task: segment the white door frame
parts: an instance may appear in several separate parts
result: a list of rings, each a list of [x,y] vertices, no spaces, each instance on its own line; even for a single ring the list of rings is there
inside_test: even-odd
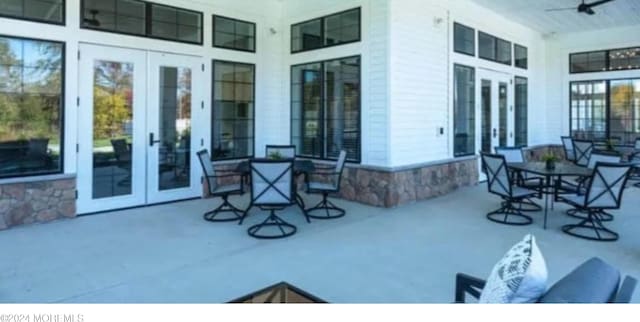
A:
[[[154,52],[148,52],[148,85],[147,98],[148,102],[147,109],[147,161],[147,203],[151,204],[197,197],[202,195],[200,178],[201,172],[201,167],[196,155],[197,150],[201,145],[202,130],[206,124],[206,118],[201,104],[204,100],[203,87],[205,76],[201,67],[202,63],[201,58],[196,57]],[[160,139],[160,87],[160,67],[172,67],[189,68],[191,72],[191,138],[189,155],[190,171],[189,175],[190,181],[189,187],[166,190],[159,190],[159,177],[158,168],[160,164],[159,155],[159,144],[151,144],[150,139],[153,132],[155,140]]]
[[[495,153],[494,147],[500,146],[500,130],[501,125],[500,118],[500,111],[499,88],[502,83],[506,84],[506,93],[507,97],[505,109],[506,109],[506,122],[505,126],[506,146],[513,146],[514,142],[514,126],[515,122],[513,109],[514,95],[513,76],[509,74],[481,68],[478,68],[476,78],[476,145],[479,151],[483,150],[482,139],[483,114],[482,103],[482,86],[483,80],[487,80],[491,82],[491,123],[490,134],[491,140],[490,153]],[[480,181],[486,180],[484,173],[480,170]],[[477,166],[481,167],[481,161],[480,159]]]
[[[144,204],[146,183],[138,178],[145,177],[146,151],[141,148],[145,143],[145,126],[144,122],[146,102],[146,52],[138,50],[99,46],[88,44],[80,44],[79,73],[79,99],[80,103],[78,109],[78,175],[77,182],[78,189],[77,212],[81,214],[129,207]],[[93,199],[93,162],[94,90],[94,74],[96,61],[103,61],[129,63],[133,64],[132,114],[131,171],[131,194],[97,199]]]
[[[205,86],[205,77],[202,58],[197,57],[99,45],[81,43],[78,75],[79,79],[78,143],[78,168],[77,172],[78,190],[77,213],[82,214],[106,211],[197,197],[201,196],[201,167],[195,153],[202,145],[208,123],[204,106]],[[123,62],[133,64],[133,118],[131,150],[132,155],[131,174],[131,193],[127,195],[93,199],[93,172],[94,72],[95,61]],[[160,191],[158,184],[158,145],[150,146],[150,133],[158,133],[160,106],[160,66],[191,68],[191,115],[190,186],[185,188]]]

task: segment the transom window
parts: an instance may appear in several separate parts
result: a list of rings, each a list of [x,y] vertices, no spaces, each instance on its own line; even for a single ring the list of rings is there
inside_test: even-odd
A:
[[[460,53],[475,56],[475,29],[471,28],[458,23],[454,23],[454,51]]]
[[[244,51],[255,52],[256,34],[255,36],[256,28],[255,23],[247,22],[235,19],[213,15],[213,46],[221,48],[239,50]]]
[[[333,160],[337,159],[341,150],[345,150],[347,154],[347,159],[354,162],[360,162],[361,147],[360,124],[360,56],[352,57],[293,66],[291,70],[291,139],[299,156]]]
[[[514,44],[514,54],[515,66],[520,68],[527,69],[528,67],[528,48],[517,44]]]
[[[0,177],[11,177],[57,173],[62,172],[63,148],[62,124],[64,100],[63,90],[64,86],[64,43],[40,40],[24,39],[1,36],[0,41]]]
[[[361,17],[359,8],[346,11],[307,21],[292,25],[291,30],[291,51],[294,53],[316,49],[355,42],[360,41],[360,23]]]
[[[81,28],[91,29],[173,41],[195,44],[202,44],[203,14],[200,12],[138,0],[82,0]]]
[[[614,49],[570,54],[570,73],[602,72],[609,71],[629,70],[640,69],[640,47],[634,47],[632,48]]]
[[[479,52],[479,57],[485,59],[503,64],[510,65],[512,64],[511,43],[505,40],[496,37],[486,33],[480,31],[478,32]]]
[[[58,24],[64,25],[65,21],[65,0],[0,0],[0,17],[4,17],[28,20],[39,22]]]

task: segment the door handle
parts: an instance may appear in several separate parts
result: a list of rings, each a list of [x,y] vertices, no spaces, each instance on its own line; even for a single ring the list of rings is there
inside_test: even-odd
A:
[[[493,128],[493,136],[494,138],[497,137],[497,132],[496,128]]]
[[[155,143],[159,143],[162,141],[158,140],[154,140],[154,133],[152,132],[153,133],[149,133],[149,146],[152,147],[153,147]]]

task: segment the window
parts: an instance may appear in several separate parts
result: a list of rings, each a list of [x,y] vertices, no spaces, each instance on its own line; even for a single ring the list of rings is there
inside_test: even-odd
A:
[[[576,53],[570,54],[570,73],[600,72],[607,71],[629,70],[640,69],[640,47],[635,47],[633,48],[613,49],[590,52]]]
[[[81,28],[91,29],[152,38],[195,44],[202,44],[202,13],[194,11],[137,0],[82,0],[82,13]]]
[[[606,81],[587,81],[583,82],[572,82],[570,87],[571,89],[571,107],[570,114],[572,136],[582,139],[603,139],[607,137],[607,85]]]
[[[514,54],[515,66],[520,68],[527,69],[528,67],[528,51],[527,47],[521,46],[517,44],[514,44]]]
[[[454,23],[454,52],[475,56],[475,30],[471,28],[458,23]]]
[[[610,81],[610,107],[608,127],[609,129],[609,137],[618,137],[622,142],[629,143],[634,143],[636,138],[640,136],[640,79],[629,79],[625,80],[614,80]]]
[[[150,36],[154,38],[172,40],[191,43],[202,44],[202,13],[163,5],[149,3],[151,10]]]
[[[474,68],[456,64],[454,66],[454,87],[453,91],[454,99],[454,156],[457,157],[475,154],[475,76],[475,72]]]
[[[254,23],[213,15],[213,46],[221,48],[239,50],[244,51],[255,52],[256,37],[255,36],[256,26]]]
[[[511,65],[512,61],[511,52],[511,43],[509,42],[493,36],[479,31],[478,33],[479,51],[479,57],[485,59],[504,64]]]
[[[572,136],[585,139],[595,139],[616,138],[624,144],[633,144],[636,138],[640,137],[640,79],[621,79],[619,80],[606,80],[573,82],[570,84],[571,90],[571,128]]]
[[[212,134],[212,159],[217,160],[234,159],[252,157],[254,153],[254,99],[255,69],[254,65],[249,64],[221,61],[213,61],[213,75],[214,87],[213,91]]]
[[[4,17],[28,20],[40,22],[64,25],[65,23],[65,0],[2,0],[0,3],[0,17]]]
[[[0,42],[0,177],[11,177],[57,173],[62,172],[62,156],[63,150],[62,123],[64,100],[63,92],[64,82],[64,43],[16,38],[1,36]]]
[[[291,70],[291,83],[292,127],[291,132],[292,142],[297,148],[298,156],[325,159],[337,159],[341,150],[346,150],[348,161],[359,162],[361,149],[360,124],[360,56],[293,66]]]
[[[609,70],[625,70],[640,69],[640,46],[635,48],[631,48],[614,50],[610,50],[608,54],[610,63]]]
[[[600,51],[598,52],[583,53],[573,54],[570,55],[570,72],[573,73],[594,72],[603,71],[607,71],[607,51]]]
[[[360,8],[357,8],[308,21],[292,25],[291,30],[291,49],[293,53],[355,42],[360,41]]]
[[[515,146],[528,146],[528,82],[527,78],[521,77],[515,77],[515,110],[514,114],[515,120]]]

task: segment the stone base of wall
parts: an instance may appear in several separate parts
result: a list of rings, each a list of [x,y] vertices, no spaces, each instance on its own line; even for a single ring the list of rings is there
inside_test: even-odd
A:
[[[378,207],[393,207],[446,194],[461,187],[477,184],[478,179],[477,158],[467,158],[463,160],[453,160],[446,163],[432,164],[405,170],[398,170],[394,171],[373,169],[368,167],[350,166],[345,167],[342,178],[340,193],[333,196],[344,199]],[[237,164],[216,165],[216,171],[234,170]],[[239,183],[237,178],[225,178],[218,180],[219,184]],[[296,179],[299,190],[305,189],[304,178],[300,177]],[[203,186],[203,196],[208,197],[208,188],[205,182]],[[313,178],[317,180],[328,180],[328,178]],[[327,167],[326,163],[320,166]],[[247,192],[251,187],[246,187]]]
[[[367,168],[345,168],[338,197],[374,206],[389,208],[409,203],[428,199],[449,193],[461,187],[475,185],[478,181],[478,167],[476,158],[467,158],[459,160],[454,160],[444,163],[439,163],[417,167],[405,170],[389,171],[374,170]]]
[[[76,182],[75,178],[66,178],[57,180],[4,184],[0,184],[0,230],[20,225],[46,222],[62,218],[71,218],[76,216],[76,203],[75,196]]]
[[[378,207],[390,208],[443,195],[462,187],[476,185],[479,179],[478,166],[478,157],[469,157],[440,162],[398,170],[379,169],[363,166],[346,166],[343,173],[340,192],[332,197],[340,198]],[[545,154],[552,153],[564,161],[564,151],[562,145],[542,145],[525,149],[525,155],[528,161],[540,161]],[[232,171],[238,163],[228,163],[221,165],[216,165],[216,171]],[[218,181],[221,184],[238,183],[238,178],[225,178]],[[300,190],[305,188],[303,178],[297,178],[297,185]],[[208,189],[205,183],[203,195],[208,197]],[[321,180],[328,180],[328,178],[314,178]],[[247,192],[250,187],[245,187]],[[326,163],[321,165],[326,167]]]

